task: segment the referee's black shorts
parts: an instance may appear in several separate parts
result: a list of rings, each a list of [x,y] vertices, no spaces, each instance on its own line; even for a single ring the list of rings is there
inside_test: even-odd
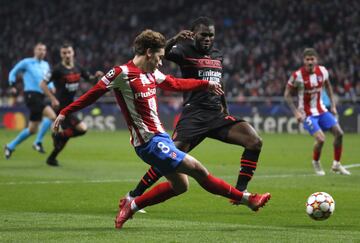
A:
[[[172,138],[175,141],[179,141],[184,142],[190,144],[191,149],[197,145],[207,137],[212,138],[223,141],[227,138],[230,129],[233,124],[240,122],[245,122],[242,119],[224,114],[221,110],[210,110],[199,107],[196,107],[188,105],[190,106],[185,106],[178,122],[174,131]]]
[[[23,94],[25,94],[25,102],[27,107],[30,111],[29,121],[34,121],[34,122],[43,120],[42,119],[43,113],[43,111],[47,104],[45,102],[45,97],[42,93],[31,91],[27,91]]]

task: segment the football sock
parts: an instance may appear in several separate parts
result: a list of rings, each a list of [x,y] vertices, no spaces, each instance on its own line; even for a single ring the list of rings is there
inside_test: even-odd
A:
[[[70,138],[62,138],[61,141],[57,142],[56,145],[53,150],[49,156],[50,159],[55,159],[59,153],[63,150],[69,139]]]
[[[321,151],[318,151],[314,149],[313,152],[313,160],[315,161],[319,161],[321,153]]]
[[[69,138],[83,135],[87,132],[85,131],[80,131],[76,129],[72,128],[68,128],[59,133],[59,136],[63,138]]]
[[[238,201],[242,201],[243,193],[232,186],[226,182],[209,174],[205,179],[205,180],[200,183],[199,181],[199,184],[207,191],[214,194],[219,195]]]
[[[132,197],[136,197],[140,196],[150,187],[159,180],[162,176],[161,172],[154,167],[151,167],[145,174],[140,181],[135,189],[129,192],[129,195]]]
[[[28,128],[26,128],[22,130],[15,139],[8,144],[6,145],[10,150],[14,150],[17,145],[18,145],[31,135],[31,134]]]
[[[147,192],[140,196],[136,197],[134,201],[133,201],[139,210],[140,209],[145,208],[145,207],[160,203],[177,195],[176,193],[169,182],[164,182],[157,185],[153,188]]]
[[[342,153],[342,147],[341,145],[339,146],[334,146],[334,160],[336,161],[340,161]]]
[[[242,155],[241,160],[241,166],[237,181],[236,188],[241,191],[245,191],[247,188],[247,186],[253,175],[255,171],[257,166],[257,162],[259,157],[260,151],[255,150],[251,150],[245,149]]]
[[[52,122],[52,120],[48,118],[43,118],[42,122],[40,126],[39,133],[38,131],[36,139],[34,143],[35,144],[42,143],[42,141],[47,131],[48,131],[51,126]]]

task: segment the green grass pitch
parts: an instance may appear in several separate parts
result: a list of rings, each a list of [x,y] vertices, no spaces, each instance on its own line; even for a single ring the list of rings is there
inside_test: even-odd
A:
[[[257,171],[249,187],[252,192],[272,192],[272,197],[267,206],[256,213],[243,206],[231,206],[226,199],[209,194],[201,189],[192,179],[187,193],[155,206],[146,208],[147,214],[136,214],[133,220],[129,220],[121,231],[114,230],[114,220],[117,210],[119,198],[135,186],[148,167],[136,155],[129,142],[128,132],[101,132],[91,131],[85,136],[72,140],[59,158],[62,167],[52,169],[44,163],[46,157],[32,150],[31,143],[34,138],[29,139],[18,147],[10,160],[0,159],[0,242],[360,242],[360,167],[350,168],[352,176],[335,175],[329,172],[332,159],[332,136],[328,134],[322,157],[322,164],[328,175],[321,177],[315,176],[310,163],[313,139],[306,135],[262,135],[264,144]],[[191,153],[197,158],[215,175],[234,185],[239,168],[239,160],[243,148],[208,139]],[[305,213],[305,201],[310,194],[317,191],[324,191],[330,193],[336,201],[335,213],[328,220],[319,222],[311,220]],[[345,134],[343,162],[348,165],[360,164],[360,140],[358,135]],[[0,143],[3,145],[14,137],[17,133],[1,130]],[[50,153],[51,145],[50,136],[46,135],[45,149]]]

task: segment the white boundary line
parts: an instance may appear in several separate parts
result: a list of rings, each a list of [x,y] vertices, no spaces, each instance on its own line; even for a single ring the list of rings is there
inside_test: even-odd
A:
[[[16,181],[0,182],[0,186],[3,185],[20,185],[51,184],[66,184],[85,183],[83,184],[90,183],[109,183],[130,182],[136,182],[139,180],[135,179],[96,179],[92,180],[64,180],[42,181]],[[259,175],[255,177],[258,178],[281,178],[296,177],[300,177],[317,176],[314,174],[280,174],[278,175]],[[234,178],[231,176],[218,176],[221,178]]]
[[[82,184],[91,183],[109,183],[130,182],[136,182],[139,180],[135,179],[96,179],[92,180],[66,180],[44,181],[18,181],[0,182],[0,186],[5,185],[25,185],[46,184],[67,184],[84,183]],[[257,175],[256,178],[279,178],[300,177],[317,177],[317,175],[312,173],[310,174],[288,174],[266,175]],[[346,165],[343,167],[348,168],[360,167],[360,164],[349,164],[351,165]],[[221,178],[234,178],[231,176],[218,176]]]
[[[345,165],[342,167],[346,168],[349,168],[360,167],[360,164],[351,164],[349,165]]]

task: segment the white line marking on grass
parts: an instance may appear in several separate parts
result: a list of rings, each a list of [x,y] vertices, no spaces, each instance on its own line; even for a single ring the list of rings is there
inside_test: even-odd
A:
[[[351,164],[349,165],[345,165],[342,167],[346,168],[349,168],[360,167],[360,164]]]
[[[38,185],[45,184],[68,184],[85,183],[83,184],[90,183],[110,183],[131,182],[138,182],[138,179],[95,179],[91,180],[64,180],[42,181],[18,181],[0,182],[0,185],[31,185],[40,184]],[[257,175],[256,178],[280,178],[299,177],[308,177],[317,176],[314,174],[280,174],[276,175]],[[218,177],[225,178],[234,178],[231,176],[220,176]]]

